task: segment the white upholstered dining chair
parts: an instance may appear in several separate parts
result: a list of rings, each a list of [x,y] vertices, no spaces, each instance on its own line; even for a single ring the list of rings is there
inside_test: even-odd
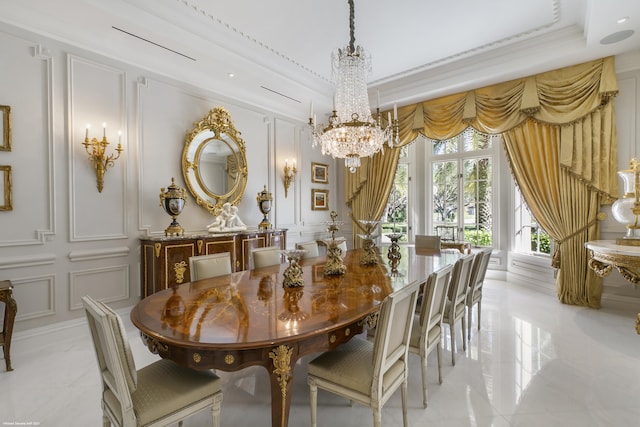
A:
[[[282,258],[280,248],[276,246],[267,246],[269,247],[256,248],[251,250],[251,264],[253,269],[271,266],[280,264],[282,262]]]
[[[475,257],[471,273],[469,287],[466,300],[467,310],[467,316],[468,330],[467,339],[470,339],[471,333],[471,328],[472,310],[474,305],[477,305],[477,329],[480,330],[481,316],[481,312],[482,290],[486,274],[492,251],[492,248],[484,248]]]
[[[231,257],[229,252],[223,252],[214,254],[195,256],[189,258],[190,277],[192,281],[213,277],[230,274],[232,273]]]
[[[447,301],[443,318],[443,323],[449,324],[450,330],[450,336],[452,360],[452,365],[455,365],[455,354],[456,350],[455,343],[455,324],[460,320],[462,328],[462,338],[463,350],[466,351],[466,312],[466,298],[469,282],[471,268],[475,255],[462,255],[456,262],[454,266],[448,293],[449,297]]]
[[[169,360],[161,359],[139,370],[136,369],[126,333],[120,317],[106,305],[85,295],[82,300],[94,345],[102,384],[103,426],[169,426],[205,408],[211,408],[214,427],[220,427],[220,411],[222,399],[221,381],[212,371],[197,371],[182,367]]]
[[[415,235],[415,245],[416,251],[427,252],[439,253],[441,250],[441,240],[440,236],[434,235]]]
[[[442,350],[442,322],[447,299],[447,292],[453,269],[453,265],[447,265],[429,275],[428,279],[424,287],[422,302],[414,319],[411,335],[409,349],[410,353],[418,354],[421,360],[421,365],[423,396],[423,406],[427,408],[427,357],[435,348],[437,351],[437,359],[439,383],[442,384],[442,372],[441,368]]]
[[[296,249],[299,249],[307,251],[304,255],[302,259],[317,257],[319,256],[319,246],[316,240],[311,241],[296,243]]]
[[[373,411],[374,427],[381,426],[381,412],[384,404],[399,387],[401,390],[404,427],[408,426],[407,411],[408,351],[413,318],[420,284],[416,282],[391,293],[382,303],[377,323],[375,339],[371,341],[357,337],[331,351],[324,353],[308,363],[308,382],[310,387],[311,421],[312,427],[317,426],[317,389],[320,388],[370,407]]]

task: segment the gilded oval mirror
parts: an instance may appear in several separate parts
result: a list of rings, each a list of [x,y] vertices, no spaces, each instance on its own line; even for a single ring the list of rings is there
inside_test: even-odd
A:
[[[198,204],[206,208],[212,215],[218,216],[225,202],[235,205],[241,201],[246,185],[248,173],[245,150],[245,144],[235,127],[228,112],[222,107],[215,107],[201,120],[194,123],[195,128],[187,134],[182,159],[182,172],[188,188]]]

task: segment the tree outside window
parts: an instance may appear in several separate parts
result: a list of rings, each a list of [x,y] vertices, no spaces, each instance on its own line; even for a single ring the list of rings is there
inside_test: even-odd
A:
[[[552,248],[552,242],[550,237],[542,227],[537,222],[535,218],[530,211],[517,187],[515,189],[514,223],[515,227],[514,234],[514,250],[518,252],[527,253],[537,255],[550,255]]]
[[[455,227],[463,233],[461,239],[471,242],[475,246],[493,246],[493,202],[492,191],[493,157],[490,151],[492,147],[492,137],[469,128],[461,134],[448,140],[432,140],[432,200],[432,230],[439,226]]]
[[[399,241],[404,242],[408,242],[408,186],[409,182],[408,167],[407,163],[399,163],[397,168],[393,186],[381,221],[382,235],[382,242],[389,242],[389,240],[385,235],[391,233],[402,233],[403,235]]]

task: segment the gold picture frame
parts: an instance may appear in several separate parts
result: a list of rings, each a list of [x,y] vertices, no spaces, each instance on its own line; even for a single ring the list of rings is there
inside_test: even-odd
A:
[[[312,172],[311,177],[313,183],[318,183],[327,184],[329,183],[328,176],[328,165],[319,163],[312,162]]]
[[[11,151],[11,107],[4,105],[0,105],[0,113],[3,117],[0,117],[0,133],[2,136],[0,140],[0,151]]]
[[[11,166],[5,165],[0,165],[0,202],[3,203],[0,207],[0,211],[12,211],[12,185],[11,170]]]
[[[328,203],[329,205],[329,190],[317,189],[312,189],[312,195],[311,193],[312,203],[312,210],[328,210],[329,208]]]

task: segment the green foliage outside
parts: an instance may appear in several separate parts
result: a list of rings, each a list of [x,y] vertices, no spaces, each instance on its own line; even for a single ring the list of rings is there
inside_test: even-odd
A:
[[[491,232],[487,230],[482,229],[478,230],[472,229],[464,229],[464,241],[471,242],[472,246],[477,247],[487,247],[492,246],[492,239]]]
[[[408,226],[406,222],[404,223],[394,223],[381,223],[381,229],[383,235],[391,233],[402,233],[403,235],[399,240],[399,242],[408,242],[407,234],[408,236]]]
[[[383,215],[381,224],[382,234],[395,233],[400,233],[404,234],[399,242],[407,242],[408,220],[408,169],[406,164],[399,164],[397,168],[394,183],[388,201],[386,209]]]
[[[548,254],[550,254],[551,250],[551,240],[549,236],[545,233],[540,233],[539,236],[536,236],[536,233],[531,233],[531,248],[532,252],[538,252]],[[538,249],[538,239],[539,241],[539,247]]]

